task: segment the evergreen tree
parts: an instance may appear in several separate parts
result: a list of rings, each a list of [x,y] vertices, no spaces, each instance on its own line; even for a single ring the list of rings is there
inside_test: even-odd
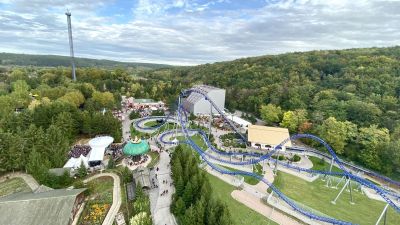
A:
[[[37,152],[34,148],[29,156],[29,161],[26,167],[28,172],[29,173],[40,183],[45,183],[47,178],[48,172],[49,167],[50,169],[50,164],[47,159],[42,156],[41,153]]]
[[[177,201],[176,202],[174,209],[174,214],[180,216],[180,215],[184,215],[186,208],[185,203],[182,198],[183,197],[179,197]]]
[[[81,164],[77,171],[77,177],[82,178],[87,176],[87,169],[82,161]]]
[[[185,187],[185,189],[183,195],[183,199],[185,203],[186,206],[189,206],[192,202],[193,196],[193,192],[192,185],[189,181]]]
[[[183,196],[184,188],[185,188],[182,177],[179,177],[177,182],[175,186],[176,190],[176,194],[178,197]]]

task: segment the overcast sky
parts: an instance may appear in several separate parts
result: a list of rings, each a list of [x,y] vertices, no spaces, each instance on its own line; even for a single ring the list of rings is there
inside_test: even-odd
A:
[[[71,10],[75,52],[76,56],[124,61],[149,62],[188,65],[236,59],[242,57],[298,51],[400,45],[400,0],[218,0],[212,1],[196,0],[41,0],[0,0],[0,52],[69,55],[66,17],[64,13],[67,8]]]

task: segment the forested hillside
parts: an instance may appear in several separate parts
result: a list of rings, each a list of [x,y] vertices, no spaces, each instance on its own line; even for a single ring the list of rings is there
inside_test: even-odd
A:
[[[4,53],[0,53],[0,65],[7,65],[30,66],[52,67],[65,66],[70,66],[71,64],[70,57],[65,56],[49,55],[34,55],[22,54]],[[83,58],[75,58],[76,66],[79,67],[104,67],[108,68],[115,67],[122,67],[126,68],[129,67],[145,69],[153,69],[167,67],[171,67],[168,65],[159,64],[143,63],[134,63],[122,62],[107,60],[103,60]]]
[[[292,53],[273,56],[266,56],[241,59],[233,61],[202,65],[194,67],[163,69],[152,71],[143,72],[142,76],[156,80],[169,81],[174,81],[178,87],[187,87],[196,83],[204,83],[227,89],[227,108],[232,109],[238,109],[251,113],[264,119],[268,124],[272,125],[288,127],[292,133],[301,132],[309,132],[318,134],[329,142],[338,154],[372,169],[388,174],[398,173],[400,162],[400,107],[399,103],[400,93],[400,47],[386,48],[356,49],[334,51],[317,51],[301,53]]]

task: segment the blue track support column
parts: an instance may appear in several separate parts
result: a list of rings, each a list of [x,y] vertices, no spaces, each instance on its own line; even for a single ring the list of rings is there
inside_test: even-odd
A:
[[[331,175],[327,175],[326,178],[326,182],[327,180],[326,185],[327,187],[331,187],[329,186],[332,185],[332,180]],[[332,157],[330,165],[329,173],[333,172],[332,171],[333,166],[334,162],[334,158]]]

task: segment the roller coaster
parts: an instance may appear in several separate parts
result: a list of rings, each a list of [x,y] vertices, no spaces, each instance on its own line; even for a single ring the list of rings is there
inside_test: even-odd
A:
[[[200,94],[204,97],[234,131],[238,134],[243,141],[247,142],[246,138],[225,115],[207,95],[200,90],[196,89],[188,89],[183,91],[179,94],[177,113],[177,121],[173,121],[180,125],[181,132],[186,139],[179,142],[190,145],[200,156],[205,163],[215,170],[223,174],[249,176],[256,178],[267,185],[274,193],[294,210],[311,219],[333,224],[353,224],[350,222],[336,219],[324,216],[318,215],[304,209],[285,195],[276,187],[262,176],[254,173],[243,171],[233,171],[221,168],[210,161],[210,159],[227,164],[238,165],[251,165],[268,160],[293,170],[300,171],[312,174],[319,174],[327,176],[341,176],[350,181],[356,182],[361,185],[369,188],[373,190],[383,198],[387,205],[392,207],[398,213],[400,213],[400,207],[393,201],[400,201],[400,194],[386,190],[378,186],[366,179],[352,173],[345,167],[345,163],[340,160],[329,144],[317,136],[310,134],[296,134],[283,141],[266,154],[250,153],[227,152],[221,151],[214,147],[204,131],[189,129],[187,125],[188,121],[188,117],[186,111],[181,103],[181,99],[193,92]],[[284,163],[270,157],[277,153],[288,141],[292,141],[301,138],[305,138],[314,140],[322,144],[328,151],[332,159],[339,167],[344,172],[322,171],[302,168],[291,164]],[[196,144],[192,137],[193,132],[197,132],[202,137],[208,148],[218,155],[225,156],[247,156],[250,160],[236,161],[226,160],[209,153]],[[165,140],[164,137],[172,134],[177,131],[167,131],[161,134],[160,140],[165,144],[177,144],[173,141]],[[151,128],[140,126],[147,118],[143,118],[136,121],[136,125],[142,129],[157,129],[161,127],[163,123]],[[400,188],[400,183],[375,173],[373,175],[381,178],[385,181]],[[171,116],[159,117],[164,119],[164,124],[171,120]],[[387,207],[385,207],[384,211],[378,221],[380,220]]]

